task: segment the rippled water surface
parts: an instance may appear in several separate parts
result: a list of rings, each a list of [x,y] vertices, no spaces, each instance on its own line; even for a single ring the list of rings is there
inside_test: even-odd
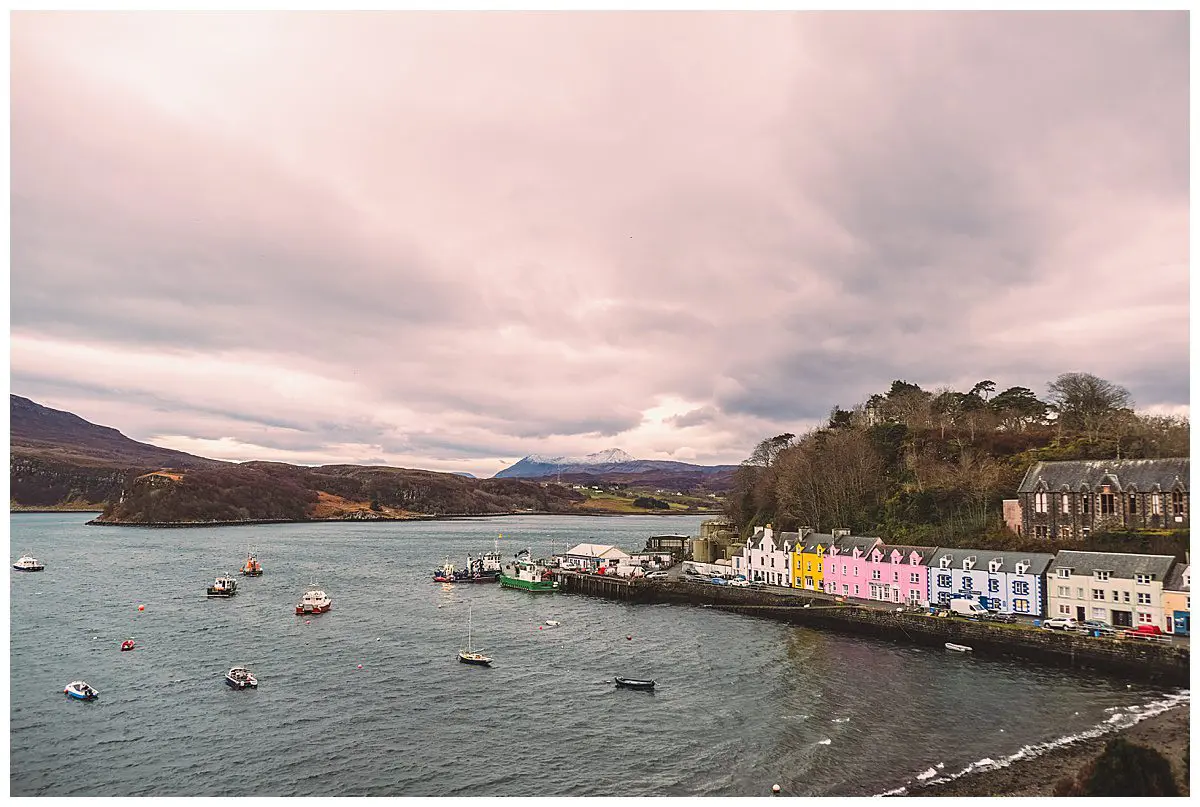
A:
[[[83,526],[89,514],[16,514],[11,517],[11,559],[28,550],[48,565],[45,573],[11,573],[11,791],[13,795],[761,795],[778,781],[787,795],[873,794],[904,784],[929,769],[951,771],[1102,724],[1162,699],[1164,692],[1096,676],[820,632],[699,607],[628,605],[563,594],[538,595],[480,585],[441,586],[430,581],[432,567],[490,547],[499,532],[505,556],[529,544],[538,557],[588,539],[636,550],[654,533],[698,533],[699,518],[508,517],[400,524],[307,524],[164,530]],[[219,573],[235,573],[249,545],[257,550],[266,575],[240,581],[239,595],[229,600],[206,600],[205,588]],[[466,630],[468,604],[473,604],[474,640],[497,660],[491,669],[462,666],[455,657]],[[334,610],[306,621],[292,610],[311,579],[333,597]],[[236,692],[223,685],[224,671],[239,663],[259,677],[259,690]],[[81,677],[103,693],[97,703],[70,702],[61,689]],[[612,675],[656,678],[655,693],[616,690]],[[130,636],[138,642],[133,653],[117,649]]]

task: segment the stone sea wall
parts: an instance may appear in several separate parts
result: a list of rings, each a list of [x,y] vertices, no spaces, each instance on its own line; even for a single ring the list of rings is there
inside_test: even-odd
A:
[[[1053,665],[1104,671],[1135,679],[1174,686],[1188,685],[1190,653],[1183,643],[1150,641],[1134,638],[1100,638],[1073,633],[975,621],[959,618],[939,618],[917,613],[891,611],[839,603],[820,597],[681,581],[625,581],[593,575],[560,574],[564,592],[639,603],[673,603],[704,606],[816,628],[939,647],[948,642],[969,646],[976,655],[1016,657]]]

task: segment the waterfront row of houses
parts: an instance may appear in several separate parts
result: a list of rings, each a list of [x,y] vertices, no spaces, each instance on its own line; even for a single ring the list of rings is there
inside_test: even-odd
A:
[[[1045,553],[886,544],[878,537],[851,536],[846,529],[823,535],[808,528],[776,535],[770,525],[757,528],[740,553],[731,557],[731,574],[758,583],[806,590],[850,598],[917,606],[944,605],[957,596],[975,599],[992,611],[1037,617],[1068,616],[1081,620],[1098,619],[1120,628],[1152,624],[1167,632],[1183,635],[1189,632],[1190,594],[1190,564],[1177,562],[1173,556],[1073,551]]]

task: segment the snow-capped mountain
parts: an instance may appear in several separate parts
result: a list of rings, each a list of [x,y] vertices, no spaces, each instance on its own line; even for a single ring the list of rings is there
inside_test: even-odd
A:
[[[674,471],[705,474],[727,472],[737,466],[703,466],[673,461],[649,460],[638,460],[619,448],[612,448],[581,457],[555,456],[532,454],[495,474],[496,478],[516,477],[533,478],[582,473],[597,476],[604,474],[636,474],[651,471]]]

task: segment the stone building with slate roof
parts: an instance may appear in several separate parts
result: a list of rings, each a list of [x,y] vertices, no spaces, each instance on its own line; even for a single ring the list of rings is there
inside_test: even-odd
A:
[[[1166,630],[1163,608],[1163,588],[1176,562],[1174,556],[1074,551],[1059,551],[1047,571],[1046,582],[1051,616],[1101,620],[1117,627],[1131,628],[1140,625],[1153,625]]]
[[[1038,538],[1076,540],[1097,532],[1175,529],[1188,529],[1190,522],[1189,477],[1191,461],[1187,458],[1162,459],[1090,460],[1035,463],[1027,472],[1018,489],[1023,534]]]

